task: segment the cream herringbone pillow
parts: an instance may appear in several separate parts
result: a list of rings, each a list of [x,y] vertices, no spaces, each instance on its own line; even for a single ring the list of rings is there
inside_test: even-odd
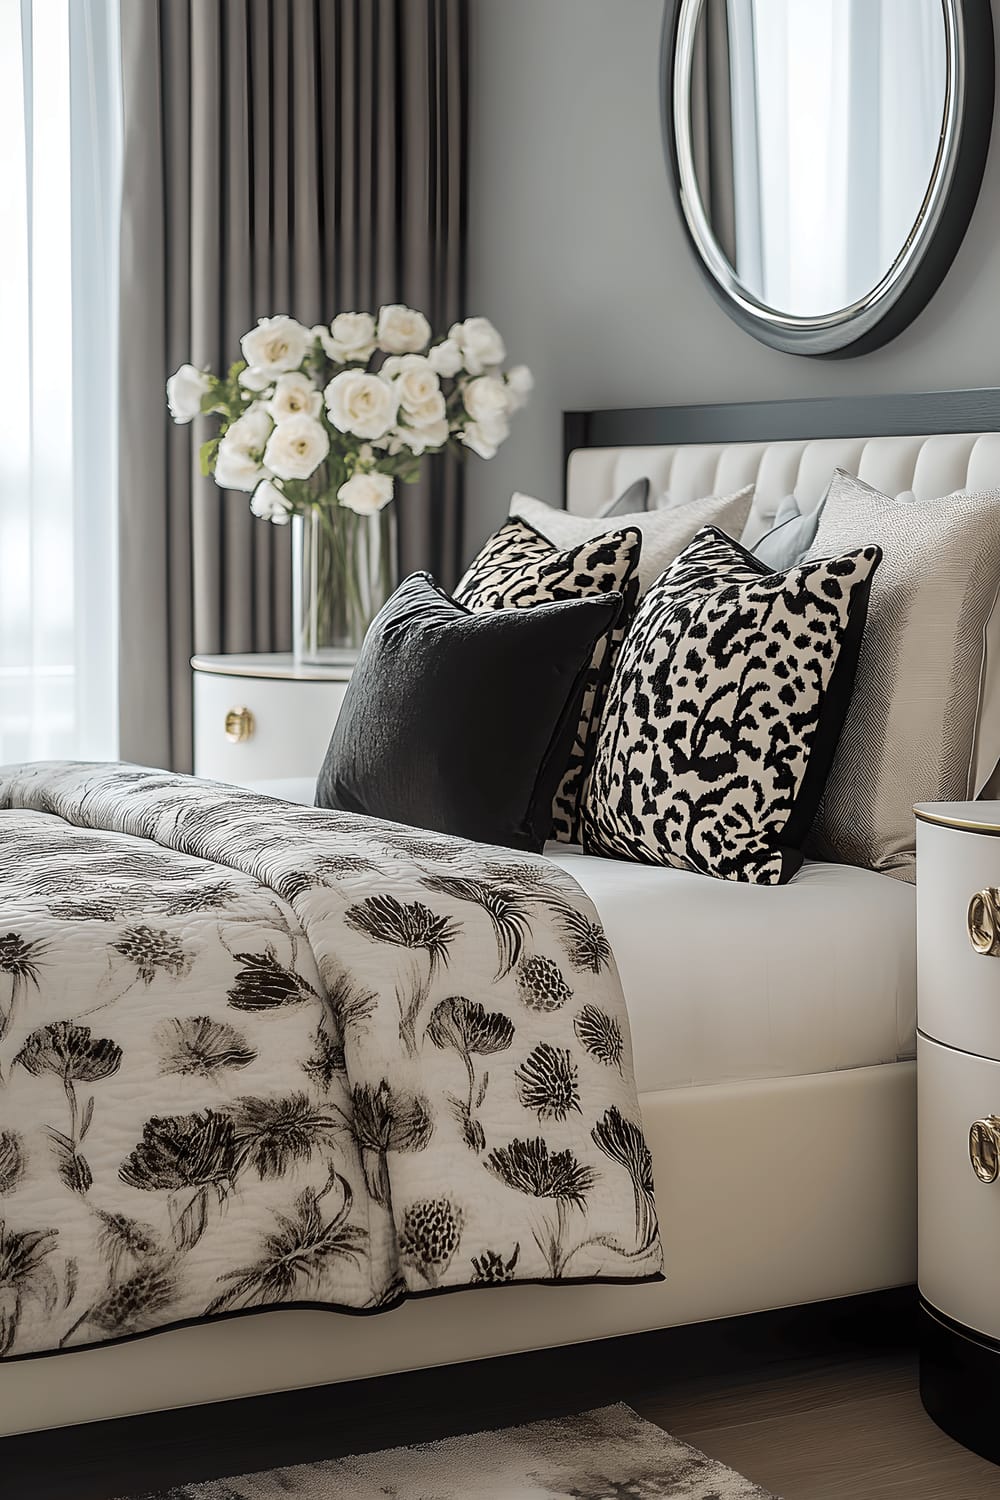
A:
[[[586,517],[555,508],[540,500],[517,492],[511,499],[510,514],[527,521],[559,548],[574,547],[627,525],[636,527],[642,534],[642,545],[638,568],[639,587],[641,595],[664,572],[704,526],[712,525],[738,540],[747,522],[754,495],[754,485],[750,485],[725,496],[709,496],[677,504],[666,509],[602,518]]]
[[[810,841],[812,852],[912,881],[915,873],[914,802],[975,798],[1000,760],[1000,726],[988,703],[988,654],[993,675],[1000,673],[1000,491],[960,492],[930,501],[888,497],[839,469],[835,474],[809,559],[818,559],[872,543],[881,547],[884,559],[874,579],[853,697]]]

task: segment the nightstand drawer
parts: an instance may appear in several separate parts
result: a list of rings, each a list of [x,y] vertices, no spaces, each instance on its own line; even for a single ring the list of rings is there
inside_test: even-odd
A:
[[[347,682],[261,678],[195,671],[194,676],[195,774],[240,785],[275,778],[317,777],[347,688]]]
[[[921,1294],[940,1311],[965,1326],[1000,1340],[1000,1274],[996,1271],[1000,1251],[1000,1118],[995,1141],[990,1117],[1000,1117],[1000,1063],[950,1049],[921,1036],[918,1040],[919,1273]],[[970,1157],[970,1129],[979,1121],[975,1147],[981,1171],[991,1174],[996,1146],[997,1180],[982,1181]]]
[[[917,889],[918,977],[918,1024],[921,1031],[946,1045],[1000,1060],[1000,837],[922,821],[917,824],[918,874]],[[995,928],[997,953],[978,952],[970,931],[970,909],[976,943],[986,946]],[[995,908],[990,892],[998,890]]]

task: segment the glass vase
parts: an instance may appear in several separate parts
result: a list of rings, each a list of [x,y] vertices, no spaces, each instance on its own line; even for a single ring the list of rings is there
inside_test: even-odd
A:
[[[292,520],[293,582],[293,647],[296,664],[322,664],[342,660],[345,652],[357,652],[373,619],[398,584],[398,573],[395,506],[391,503],[373,515],[361,515],[335,503],[317,503],[304,515],[295,515]]]

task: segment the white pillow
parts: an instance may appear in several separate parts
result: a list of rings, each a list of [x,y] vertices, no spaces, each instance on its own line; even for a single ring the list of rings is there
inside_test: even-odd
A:
[[[627,525],[638,528],[642,534],[642,547],[637,573],[641,594],[660,576],[704,526],[715,526],[736,540],[740,537],[748,519],[755,488],[749,485],[734,493],[724,496],[710,496],[671,506],[668,510],[645,511],[603,519],[576,515],[520,493],[514,493],[509,514],[521,517],[559,548],[572,547]]]
[[[809,558],[816,559],[871,543],[881,546],[884,556],[873,583],[854,693],[813,832],[814,852],[913,881],[915,868],[913,803],[971,798],[980,794],[1000,758],[1000,491],[962,492],[920,502],[909,491],[892,499],[839,469],[834,476]]]

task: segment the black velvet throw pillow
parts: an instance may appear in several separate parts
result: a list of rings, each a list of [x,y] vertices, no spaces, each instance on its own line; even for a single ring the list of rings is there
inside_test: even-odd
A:
[[[579,721],[580,705],[595,644],[613,624],[621,605],[620,593],[540,605],[533,608],[473,613],[447,596],[428,573],[416,573],[405,579],[370,627],[348,687],[317,784],[316,805],[372,816],[488,843],[538,852],[548,837],[552,819],[552,799],[565,767]]]
[[[489,538],[455,589],[454,599],[472,611],[534,607],[539,603],[616,593],[622,596],[623,605],[613,627],[598,642],[588,671],[577,731],[553,803],[552,839],[578,843],[580,804],[611,670],[639,598],[637,573],[642,541],[641,531],[633,527],[610,531],[566,549],[559,549],[525,520],[512,516]]]

